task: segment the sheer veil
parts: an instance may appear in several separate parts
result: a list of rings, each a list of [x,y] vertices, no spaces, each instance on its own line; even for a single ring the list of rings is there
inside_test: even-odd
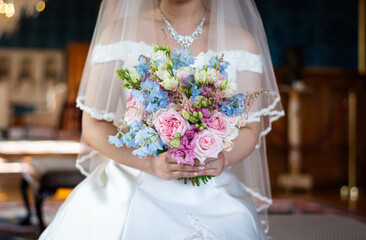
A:
[[[284,115],[280,100],[264,30],[258,11],[253,0],[201,0],[207,9],[206,21],[204,25],[202,35],[191,45],[195,55],[201,56],[201,60],[207,62],[210,56],[224,54],[225,60],[229,61],[233,73],[229,77],[229,81],[236,81],[241,90],[245,92],[264,89],[269,90],[269,95],[263,94],[259,97],[250,111],[247,122],[259,122],[259,137],[254,151],[245,159],[229,169],[242,181],[243,185],[252,196],[263,223],[267,224],[266,210],[272,202],[270,189],[265,142],[265,136],[271,129],[271,123]],[[96,119],[113,122],[117,126],[123,119],[128,92],[121,88],[121,80],[116,77],[116,71],[122,67],[131,67],[136,64],[140,54],[148,54],[152,52],[151,44],[158,43],[164,45],[166,40],[171,48],[178,48],[177,43],[169,37],[167,29],[158,10],[159,0],[104,0],[101,6],[95,30],[91,44],[82,79],[77,100],[77,106],[82,110],[87,112]],[[100,154],[85,145],[84,151],[80,155],[77,162],[77,166],[85,176],[102,162],[108,160]],[[196,41],[201,43],[200,51],[195,51],[195,45]],[[166,35],[161,30],[165,31]]]

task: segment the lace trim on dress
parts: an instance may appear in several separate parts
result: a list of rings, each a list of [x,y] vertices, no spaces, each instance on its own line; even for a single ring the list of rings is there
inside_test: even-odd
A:
[[[217,234],[216,234],[210,229],[205,220],[205,219],[194,214],[189,214],[186,219],[186,226],[184,231],[175,235],[171,237],[171,240],[223,240],[225,239]]]
[[[101,110],[97,110],[99,109],[89,107],[84,104],[85,97],[83,96],[78,96],[76,102],[77,102],[76,106],[82,110],[87,112],[94,118],[98,120],[103,120],[111,122],[116,120],[120,122],[120,116],[118,116],[114,113],[109,112]]]
[[[93,51],[92,64],[108,62],[110,61],[121,60],[125,62],[129,62],[128,66],[132,66],[137,64],[138,58],[140,54],[150,55],[153,51],[151,46],[143,42],[120,41],[115,43],[102,45],[102,44],[96,45]],[[237,50],[228,50],[222,51],[226,59],[230,59],[230,64],[227,70],[229,72],[233,72],[229,76],[229,78],[235,79],[236,75],[233,70],[240,71],[249,71],[259,73],[261,74],[263,72],[261,59],[260,55],[254,54],[244,50],[239,49]],[[200,67],[208,63],[209,59],[214,56],[219,56],[222,54],[211,50],[206,51],[208,52],[202,52],[197,55],[194,65]]]

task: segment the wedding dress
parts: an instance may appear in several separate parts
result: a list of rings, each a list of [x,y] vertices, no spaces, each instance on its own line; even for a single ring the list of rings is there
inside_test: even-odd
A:
[[[254,205],[245,185],[240,182],[229,170],[225,170],[220,176],[215,177],[206,184],[196,187],[178,180],[165,180],[133,168],[128,167],[111,160],[101,164],[80,184],[73,191],[58,212],[55,218],[50,225],[43,233],[39,239],[44,240],[100,239],[141,240],[149,239],[158,240],[214,240],[265,239],[265,234]],[[125,67],[136,65],[139,54],[152,54],[152,47],[142,42],[121,42],[110,45],[100,45],[94,50],[93,59],[94,63],[113,60],[120,57],[125,63]],[[230,77],[234,77],[239,69],[261,73],[261,62],[259,56],[245,51],[228,51],[225,56],[230,65],[227,71]],[[199,67],[208,61],[210,57],[217,54],[212,51],[201,53],[196,57],[195,67]],[[118,54],[119,49],[125,48],[132,49],[126,56]]]
[[[249,112],[247,123],[258,122],[259,135],[255,148],[251,154],[241,161],[210,180],[206,185],[192,186],[176,179],[166,180],[126,166],[105,157],[97,151],[92,149],[79,156],[77,167],[88,177],[77,186],[60,208],[53,221],[41,235],[40,240],[104,239],[113,240],[245,240],[265,239],[268,230],[266,210],[272,202],[271,198],[264,137],[271,129],[271,123],[284,115],[272,67],[263,27],[253,0],[202,0],[209,12],[210,23],[203,34],[208,34],[207,52],[196,53],[195,67],[200,67],[208,62],[212,56],[224,54],[224,59],[230,63],[227,69],[229,81],[236,81],[240,90],[249,91],[268,90],[268,95],[259,97]],[[85,68],[77,100],[77,107],[99,120],[113,122],[117,127],[124,114],[128,92],[120,87],[122,82],[116,77],[116,70],[137,65],[139,55],[150,55],[154,51],[149,43],[155,43],[155,27],[147,28],[143,34],[137,30],[145,21],[156,23],[158,28],[165,27],[153,19],[158,17],[152,9],[157,9],[159,0],[104,0],[100,12]],[[246,41],[240,41],[244,37],[251,36],[257,44],[257,54],[247,50]],[[243,35],[242,29],[247,29],[251,34]]]

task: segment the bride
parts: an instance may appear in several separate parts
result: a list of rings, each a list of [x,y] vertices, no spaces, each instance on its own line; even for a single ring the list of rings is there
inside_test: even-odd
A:
[[[40,239],[79,239],[168,240],[265,239],[268,230],[266,210],[271,203],[264,136],[271,130],[271,123],[283,114],[262,23],[253,0],[104,0],[101,7],[77,99],[77,106],[83,111],[82,130],[86,149],[78,158],[77,167],[88,177],[74,189]],[[240,130],[233,151],[220,153],[218,158],[208,160],[205,165],[179,165],[164,154],[140,159],[132,154],[132,149],[124,147],[118,148],[108,143],[108,136],[116,134],[116,128],[123,120],[128,92],[120,87],[122,83],[116,76],[116,70],[137,65],[139,56],[153,53],[152,44],[168,45],[170,49],[185,48],[192,50],[195,57],[194,67],[201,67],[213,56],[224,54],[225,60],[231,63],[227,69],[229,81],[236,82],[242,92],[269,89],[269,94],[259,96],[250,110],[246,126]],[[203,175],[216,176],[205,185],[197,187],[178,181],[178,177],[193,177]]]

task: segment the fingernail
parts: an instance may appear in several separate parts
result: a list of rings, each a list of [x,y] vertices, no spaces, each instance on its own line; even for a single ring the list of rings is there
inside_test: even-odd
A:
[[[194,176],[197,176],[199,174],[196,172],[194,172]]]
[[[204,170],[206,168],[203,166],[198,167],[199,170]]]

